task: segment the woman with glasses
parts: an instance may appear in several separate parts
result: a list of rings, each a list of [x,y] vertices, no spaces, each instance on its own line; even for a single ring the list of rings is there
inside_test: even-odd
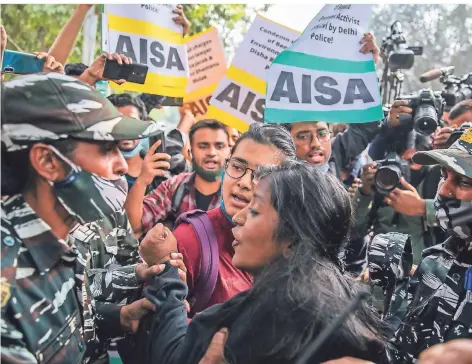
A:
[[[344,266],[339,257],[346,243],[351,223],[351,208],[350,197],[340,182],[333,176],[322,172],[305,162],[287,161],[281,166],[267,166],[258,168],[251,192],[251,202],[233,216],[234,252],[233,265],[255,276],[253,287],[239,294],[222,304],[215,305],[199,313],[189,324],[186,317],[183,301],[187,290],[176,269],[166,263],[163,272],[155,276],[144,293],[158,308],[148,319],[147,362],[165,364],[197,364],[203,356],[214,334],[226,327],[228,331],[224,351],[226,362],[236,364],[294,364],[308,345],[341,314],[362,288],[360,284],[343,272]],[[347,356],[382,363],[386,359],[382,323],[366,301],[362,301],[357,308],[329,337],[311,362],[318,363]],[[223,196],[231,196],[237,190],[228,189]],[[241,158],[236,148],[233,158]],[[244,147],[243,140],[238,147]],[[229,165],[224,179],[228,176]]]
[[[183,223],[178,226],[173,233],[178,242],[178,251],[183,255],[183,259],[187,269],[187,282],[190,294],[197,299],[192,305],[192,314],[218,303],[223,303],[235,295],[250,288],[252,284],[252,277],[250,273],[239,270],[232,263],[234,252],[232,245],[234,238],[232,232],[233,224],[232,217],[247,206],[252,200],[254,171],[257,167],[264,165],[280,165],[285,159],[295,159],[295,145],[289,133],[281,126],[262,124],[257,123],[252,125],[249,130],[236,141],[230,156],[225,163],[222,184],[220,207],[206,212],[214,229],[219,252],[218,274],[215,286],[211,294],[195,294],[194,289],[199,278],[205,275],[200,274],[202,258],[201,244],[193,227],[189,224]],[[168,252],[160,252],[158,256],[165,256]],[[207,302],[197,302],[203,299]]]

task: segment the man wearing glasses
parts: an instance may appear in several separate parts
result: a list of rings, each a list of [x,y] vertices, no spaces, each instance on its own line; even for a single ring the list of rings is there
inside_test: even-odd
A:
[[[362,124],[350,124],[346,131],[339,133],[333,138],[327,122],[301,122],[287,125],[295,142],[296,147],[297,157],[319,167],[324,172],[329,172],[335,174],[338,178],[342,179],[342,171],[347,169],[353,159],[363,152],[377,134],[379,130],[378,122],[374,122]]]

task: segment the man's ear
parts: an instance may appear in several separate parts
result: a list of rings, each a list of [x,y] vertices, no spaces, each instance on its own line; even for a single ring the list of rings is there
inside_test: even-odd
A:
[[[32,167],[38,175],[49,181],[55,182],[60,181],[65,179],[67,175],[64,164],[55,154],[48,145],[42,143],[38,143],[33,145],[30,151],[29,156],[30,162]]]

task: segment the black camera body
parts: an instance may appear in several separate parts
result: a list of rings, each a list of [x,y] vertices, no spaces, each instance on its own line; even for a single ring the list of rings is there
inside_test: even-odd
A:
[[[399,155],[394,152],[390,152],[383,160],[376,161],[377,166],[377,170],[374,176],[373,187],[374,192],[383,196],[387,195],[400,185],[400,181],[402,177],[409,181],[410,169],[407,161],[403,160]]]
[[[450,136],[447,141],[447,148],[449,147],[461,137],[464,132],[471,128],[472,128],[472,122],[465,122],[458,128],[454,128],[452,131]]]
[[[401,24],[399,21],[395,21],[390,28],[390,34],[383,38],[381,47],[382,53],[386,54],[388,57],[389,68],[394,71],[410,69],[413,65],[415,56],[419,56],[423,54],[423,46],[407,46],[407,42],[405,34],[403,33]]]
[[[444,110],[445,103],[443,97],[441,96],[441,92],[434,92],[430,89],[422,89],[417,93],[403,96],[398,99],[403,100],[407,100],[408,104],[407,106],[413,109],[413,114],[400,114],[400,125],[411,125],[414,130],[420,134],[427,136],[432,135],[437,128],[442,122],[441,120]]]
[[[468,73],[460,77],[455,76],[451,74],[447,74],[440,78],[440,82],[444,85],[444,89],[441,93],[441,95],[445,101],[445,111],[449,112],[453,106],[462,101],[468,99],[472,99],[472,73]]]

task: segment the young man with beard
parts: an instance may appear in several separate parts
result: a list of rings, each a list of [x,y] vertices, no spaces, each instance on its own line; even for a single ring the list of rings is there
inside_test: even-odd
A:
[[[291,133],[296,146],[298,158],[319,167],[322,171],[331,173],[342,179],[342,172],[349,168],[353,159],[363,152],[380,130],[378,121],[368,123],[358,124],[350,124],[346,131],[333,135],[330,131],[327,123],[323,121],[301,121],[299,122],[285,125]],[[380,52],[371,33],[366,33],[360,42],[362,46],[359,52],[364,53],[372,52],[376,63],[380,57]],[[388,120],[388,126],[395,126],[399,124],[399,120],[393,118]]]
[[[202,120],[193,126],[189,134],[194,172],[190,173],[183,173],[164,182],[145,197],[146,187],[159,171],[159,162],[155,162],[153,155],[156,148],[152,146],[145,157],[141,172],[129,194],[127,202],[127,212],[135,234],[139,238],[159,222],[165,222],[170,227],[182,213],[196,209],[207,211],[219,207],[221,176],[225,159],[230,155],[229,143],[229,135],[225,125],[215,120]]]

